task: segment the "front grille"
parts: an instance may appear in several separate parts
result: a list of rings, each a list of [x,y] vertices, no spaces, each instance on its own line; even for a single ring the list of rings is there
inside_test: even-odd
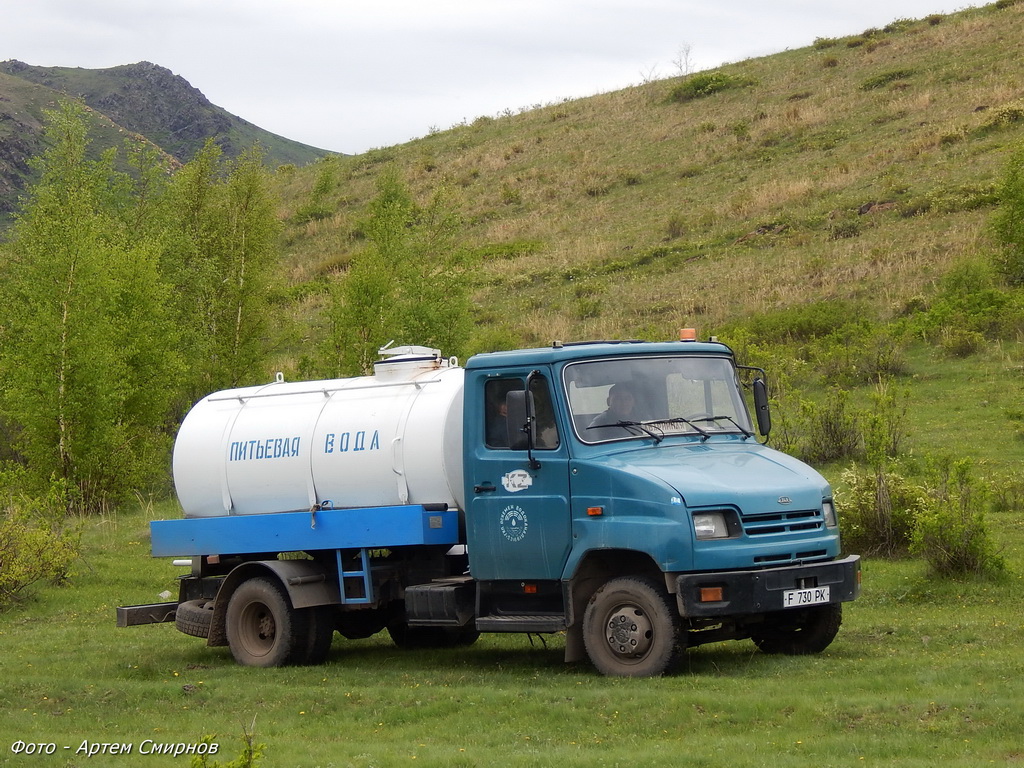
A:
[[[820,510],[802,510],[756,515],[744,515],[742,521],[744,532],[750,537],[786,533],[818,531],[824,529],[824,520]]]

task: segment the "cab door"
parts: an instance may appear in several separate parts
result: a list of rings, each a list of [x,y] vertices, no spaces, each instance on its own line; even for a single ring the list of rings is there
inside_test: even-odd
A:
[[[466,523],[470,574],[478,580],[519,579],[560,579],[571,547],[571,518],[569,508],[568,453],[564,436],[560,434],[551,384],[548,377],[529,370],[519,370],[481,376],[467,382],[467,386],[476,388],[467,399],[465,446],[466,454],[467,508]],[[529,378],[536,414],[534,466],[530,465],[526,451],[509,449],[502,408],[508,391],[524,389]]]

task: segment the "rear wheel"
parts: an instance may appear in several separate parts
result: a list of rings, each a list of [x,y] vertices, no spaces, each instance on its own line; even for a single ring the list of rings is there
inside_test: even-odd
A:
[[[226,631],[229,648],[238,663],[247,666],[273,667],[304,663],[317,649],[311,639],[309,610],[295,611],[282,587],[274,580],[258,577],[243,582],[232,595],[227,606]]]
[[[307,633],[306,652],[304,658],[295,663],[313,665],[321,664],[327,659],[333,639],[337,617],[337,610],[335,606],[317,606],[296,611],[307,616],[308,628]]]
[[[766,616],[764,623],[751,632],[751,638],[761,651],[772,654],[803,655],[819,653],[829,646],[838,633],[842,619],[842,608],[841,603],[771,613]]]
[[[628,577],[610,580],[592,596],[584,614],[583,635],[587,654],[596,668],[604,675],[640,677],[660,676],[673,668],[683,652],[685,639],[673,601],[666,591],[652,580],[641,577]]]

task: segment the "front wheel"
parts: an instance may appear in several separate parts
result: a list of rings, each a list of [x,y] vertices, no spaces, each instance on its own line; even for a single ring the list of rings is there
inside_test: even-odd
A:
[[[842,610],[841,603],[771,613],[766,616],[763,624],[751,633],[751,638],[761,651],[771,654],[804,655],[819,653],[829,646],[838,633],[842,619]]]
[[[672,599],[662,587],[649,579],[641,577],[626,577],[611,580],[595,592],[588,604],[583,619],[583,636],[587,654],[600,673],[611,676],[650,677],[665,674],[676,665],[684,649],[685,637]]]

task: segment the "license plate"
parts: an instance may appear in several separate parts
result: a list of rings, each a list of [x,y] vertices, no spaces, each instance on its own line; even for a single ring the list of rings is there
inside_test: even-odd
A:
[[[830,586],[825,586],[806,589],[799,589],[787,590],[783,592],[783,607],[788,608],[822,604],[830,602]]]

